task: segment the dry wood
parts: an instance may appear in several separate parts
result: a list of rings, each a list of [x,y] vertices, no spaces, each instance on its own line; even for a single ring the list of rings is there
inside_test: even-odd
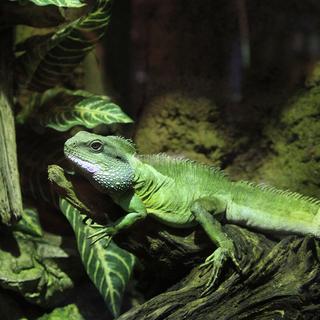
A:
[[[130,310],[121,316],[117,320],[159,320],[167,319],[173,320],[190,319],[195,320],[210,319],[214,320],[231,319],[319,319],[320,309],[320,267],[319,263],[320,253],[320,246],[318,240],[308,237],[289,236],[279,242],[272,241],[264,236],[233,225],[226,225],[225,230],[234,240],[240,253],[243,272],[240,276],[230,263],[225,266],[219,278],[217,285],[211,292],[204,296],[201,295],[210,274],[210,270],[203,270],[196,266],[189,275],[180,281],[165,292],[154,297],[143,304]],[[151,271],[156,278],[157,273],[166,274],[159,261],[156,270]],[[161,242],[159,238],[152,241],[158,241],[158,250],[161,251]],[[180,272],[181,264],[175,264],[176,272]],[[176,242],[176,253],[182,244]]]
[[[15,128],[14,117],[12,107],[12,59],[13,55],[12,48],[13,35],[11,29],[7,29],[1,31],[0,38],[0,116],[0,217],[2,222],[8,225],[18,220],[22,213],[22,203],[20,186],[19,181],[19,175],[17,161]]]

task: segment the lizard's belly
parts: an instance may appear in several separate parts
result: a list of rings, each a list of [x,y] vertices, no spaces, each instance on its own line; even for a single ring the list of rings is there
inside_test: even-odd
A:
[[[226,217],[227,221],[237,224],[249,227],[266,230],[271,229],[275,227],[272,222],[268,214],[265,213],[265,212],[243,206],[232,202],[227,205],[226,213]]]
[[[147,208],[147,210],[148,214],[160,222],[171,227],[179,228],[183,228],[195,226],[196,222],[191,212],[187,207],[175,205],[174,209],[164,207],[160,208],[151,207]]]

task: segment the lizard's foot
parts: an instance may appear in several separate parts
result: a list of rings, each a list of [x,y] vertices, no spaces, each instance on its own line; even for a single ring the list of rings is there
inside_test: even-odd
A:
[[[86,216],[82,219],[82,223],[88,226],[94,227],[98,227],[94,224],[96,223],[88,216]]]
[[[228,242],[223,243],[223,245],[215,250],[211,255],[206,258],[205,262],[200,265],[200,268],[203,268],[212,265],[211,273],[205,289],[200,296],[206,295],[212,289],[215,284],[217,279],[221,272],[222,268],[226,261],[230,258],[233,262],[239,272],[241,273],[241,269],[239,264],[235,255],[235,251],[233,243],[230,239]]]
[[[204,268],[209,266],[211,265],[212,267],[210,277],[206,285],[206,289],[202,292],[201,296],[203,296],[210,292],[213,287],[214,286],[224,264],[228,257],[226,249],[219,247],[212,254],[206,258],[205,262],[200,265],[200,268]]]
[[[110,226],[104,227],[106,226],[103,226],[99,227],[100,230],[88,236],[88,239],[91,239],[96,238],[91,242],[91,246],[102,239],[105,239],[106,241],[105,248],[106,246],[107,248],[111,241],[113,236],[117,233],[117,231],[115,227]]]

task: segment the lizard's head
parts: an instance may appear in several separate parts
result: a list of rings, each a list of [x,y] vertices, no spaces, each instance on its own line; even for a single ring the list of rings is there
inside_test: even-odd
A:
[[[131,187],[133,183],[134,173],[132,168],[130,162],[136,152],[134,145],[130,141],[118,136],[103,136],[83,131],[81,131],[66,141],[64,147],[64,152],[66,157],[75,167],[83,175],[96,187],[100,190],[106,192],[119,192],[127,190]]]

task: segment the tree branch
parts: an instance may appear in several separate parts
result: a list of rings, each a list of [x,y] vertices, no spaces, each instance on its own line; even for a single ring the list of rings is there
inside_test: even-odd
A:
[[[237,274],[231,264],[224,266],[216,288],[205,296],[201,296],[210,275],[210,270],[201,270],[198,266],[193,269],[189,275],[165,292],[156,296],[150,300],[120,316],[118,320],[125,320],[142,319],[146,320],[181,319],[191,319],[195,320],[206,319],[300,319],[316,319],[320,311],[320,272],[319,263],[320,247],[318,241],[310,237],[287,237],[275,245],[265,237],[236,226],[228,225],[224,229],[234,240],[242,256],[241,262],[244,267],[242,275]],[[181,266],[176,265],[177,273]]]
[[[16,147],[15,130],[14,117],[12,107],[12,58],[13,54],[12,50],[13,34],[11,29],[5,29],[0,34],[0,45],[1,49],[0,54],[0,217],[3,223],[8,224],[8,225],[19,219],[22,213],[22,203],[17,162]]]

